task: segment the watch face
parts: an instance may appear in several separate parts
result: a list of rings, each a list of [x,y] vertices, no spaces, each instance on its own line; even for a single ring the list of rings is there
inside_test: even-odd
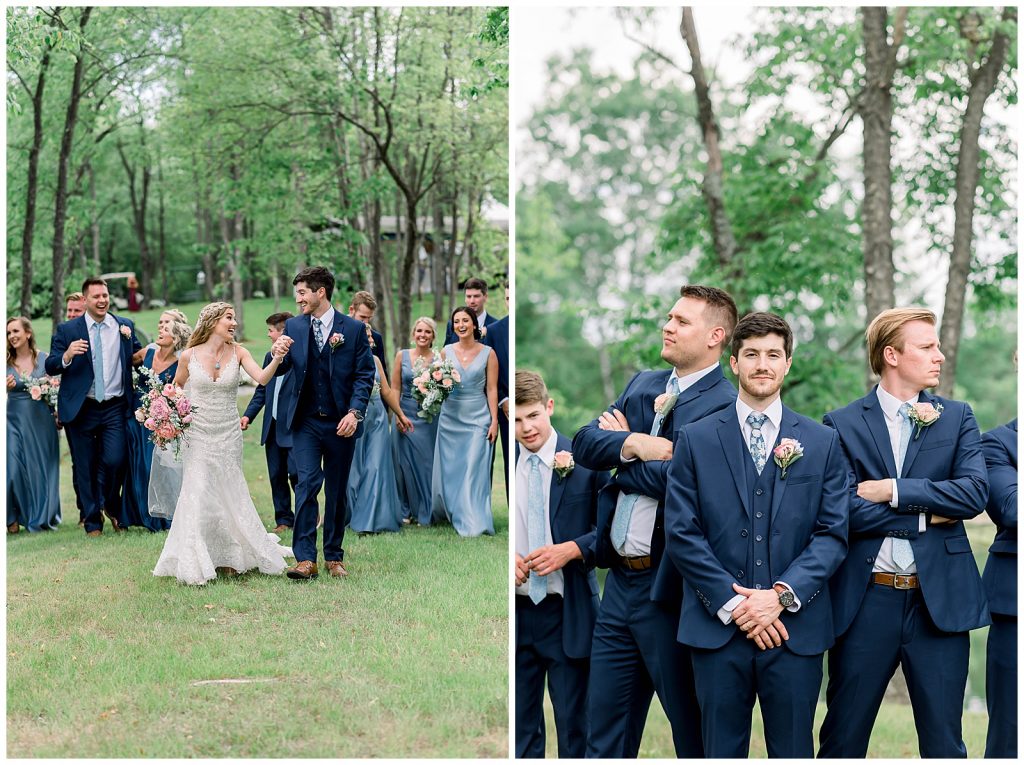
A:
[[[779,593],[780,604],[785,608],[792,606],[795,601],[795,597],[793,593],[787,590]]]

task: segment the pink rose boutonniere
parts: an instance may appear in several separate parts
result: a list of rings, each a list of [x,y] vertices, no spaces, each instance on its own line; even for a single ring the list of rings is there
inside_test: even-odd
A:
[[[333,351],[339,347],[344,344],[345,340],[344,336],[340,333],[333,333],[328,339],[328,343]]]
[[[123,337],[130,340],[132,336],[132,329],[125,325],[120,325],[120,332]]]
[[[914,438],[915,440],[920,437],[923,428],[931,426],[939,419],[944,408],[942,404],[935,405],[925,402],[919,402],[911,406],[908,415],[911,422],[916,426]]]
[[[552,466],[560,481],[564,479],[573,471],[575,464],[572,453],[564,450],[555,453]]]
[[[788,468],[796,461],[803,456],[804,452],[803,448],[799,441],[789,438],[782,438],[773,451],[775,461],[778,466],[782,468],[782,477],[784,480]]]
[[[654,408],[655,414],[664,417],[672,410],[678,398],[678,394],[663,393],[656,398],[654,402]]]

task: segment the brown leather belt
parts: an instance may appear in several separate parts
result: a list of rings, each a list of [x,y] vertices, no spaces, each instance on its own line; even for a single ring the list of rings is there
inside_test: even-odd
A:
[[[903,590],[919,588],[919,580],[917,574],[905,575],[901,575],[889,573],[876,572],[872,574],[872,581],[877,584],[880,584]]]
[[[637,571],[651,569],[651,556],[641,556],[631,557],[619,556],[619,562],[622,567]]]

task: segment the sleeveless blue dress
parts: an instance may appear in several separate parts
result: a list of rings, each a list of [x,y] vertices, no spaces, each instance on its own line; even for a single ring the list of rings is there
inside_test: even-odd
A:
[[[393,435],[398,482],[398,490],[403,510],[403,517],[412,519],[425,526],[443,519],[443,515],[434,516],[431,511],[431,484],[437,428],[437,417],[429,423],[417,416],[419,407],[413,394],[413,379],[416,375],[413,369],[409,348],[402,351],[401,370],[401,388],[400,405],[403,412],[415,426],[413,432],[402,434],[396,426]]]
[[[397,532],[401,527],[402,508],[398,497],[389,426],[386,406],[380,396],[379,372],[375,372],[375,381],[364,418],[362,435],[356,441],[346,492],[349,514],[349,527],[356,532],[373,533],[388,531]]]
[[[432,508],[434,513],[444,513],[461,536],[494,535],[491,505],[491,467],[494,445],[487,440],[486,435],[491,419],[486,396],[486,368],[491,349],[485,345],[467,367],[463,368],[455,353],[453,344],[446,347],[446,358],[452,359],[461,376],[461,381],[443,404],[438,419],[437,437],[432,472]]]
[[[145,385],[137,384],[134,390],[132,407],[126,425],[126,433],[128,458],[123,489],[123,520],[130,526],[143,526],[152,532],[170,529],[171,519],[150,516],[148,509],[148,493],[154,446],[149,437],[150,431],[146,430],[135,418],[134,413],[141,404],[141,399],[146,391]],[[172,365],[158,375],[162,383],[173,382],[179,362],[175,361]],[[149,348],[141,365],[152,369],[156,348]]]
[[[59,480],[59,439],[54,417],[46,402],[33,400],[15,368],[8,365],[6,373],[14,375],[17,381],[15,388],[7,392],[7,526],[17,523],[31,532],[54,529],[61,523]],[[32,375],[35,379],[45,377],[44,362],[48,354],[39,350]]]

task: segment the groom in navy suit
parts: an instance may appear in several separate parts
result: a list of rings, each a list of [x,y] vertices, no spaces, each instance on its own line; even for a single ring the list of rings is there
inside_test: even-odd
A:
[[[541,376],[533,372],[516,372],[517,495],[515,512],[516,544],[515,566],[516,726],[516,758],[541,758],[545,755],[544,684],[546,675],[554,713],[559,758],[582,758],[586,750],[587,727],[586,706],[592,633],[598,608],[598,586],[592,563],[597,494],[609,476],[571,464],[571,441],[553,429],[550,420],[554,405]]]
[[[991,623],[984,590],[963,522],[983,512],[988,495],[987,475],[978,426],[968,404],[931,395],[925,390],[938,384],[942,360],[933,312],[916,307],[885,310],[870,323],[866,335],[869,361],[880,382],[868,395],[825,415],[824,422],[837,430],[851,469],[850,552],[831,583],[837,642],[829,653],[828,710],[820,732],[820,757],[863,758],[884,692],[898,665],[902,666],[912,704],[921,757],[966,757],[961,724],[970,648],[969,631]]]
[[[792,330],[780,316],[752,312],[739,321],[733,334],[731,366],[740,383],[736,404],[685,427],[677,437],[670,469],[665,507],[668,556],[683,575],[684,592],[677,640],[690,647],[706,757],[743,759],[749,755],[753,702],[760,700],[768,757],[809,758],[814,756],[813,719],[822,677],[823,655],[834,639],[828,581],[845,556],[849,501],[846,464],[836,432],[783,406],[779,391],[792,363]]]
[[[506,495],[508,499],[509,483],[508,429],[509,425],[509,380],[508,376],[509,338],[509,316],[508,315],[493,323],[482,342],[494,349],[499,364],[498,383],[499,425],[501,449],[503,457]],[[508,287],[505,287],[505,296],[506,312],[508,309]]]
[[[719,360],[737,321],[735,302],[726,292],[713,287],[684,285],[662,328],[662,357],[672,369],[637,373],[611,408],[578,432],[573,442],[576,463],[593,470],[618,470],[599,498],[595,548],[596,565],[610,569],[595,630],[591,660],[591,687],[588,710],[591,731],[587,751],[588,758],[636,758],[652,697],[656,691],[671,725],[677,757],[703,757],[699,709],[694,692],[689,649],[675,641],[682,584],[677,571],[664,555],[663,503],[673,438],[682,426],[733,404],[737,391],[723,376]]]
[[[126,422],[133,396],[132,355],[141,349],[132,321],[109,314],[110,299],[106,281],[90,277],[83,284],[86,306],[86,314],[58,325],[45,366],[48,375],[63,375],[58,400],[58,417],[67,429],[77,487],[82,500],[85,530],[88,536],[94,537],[102,534],[104,511],[108,515],[115,531],[121,531],[127,525],[121,517],[120,491],[126,466]]]
[[[326,484],[323,525],[323,550],[326,567],[332,577],[347,577],[342,543],[350,512],[345,505],[345,493],[354,449],[375,377],[375,367],[364,324],[333,309],[330,302],[336,280],[325,267],[311,267],[300,271],[292,281],[301,315],[287,320],[284,335],[274,342],[273,354],[288,353],[276,371],[277,376],[292,370],[291,383],[280,393],[278,414],[292,437],[293,456],[298,473],[292,547],[297,563],[285,573],[292,579],[310,579],[317,576],[317,499],[321,486]]]

